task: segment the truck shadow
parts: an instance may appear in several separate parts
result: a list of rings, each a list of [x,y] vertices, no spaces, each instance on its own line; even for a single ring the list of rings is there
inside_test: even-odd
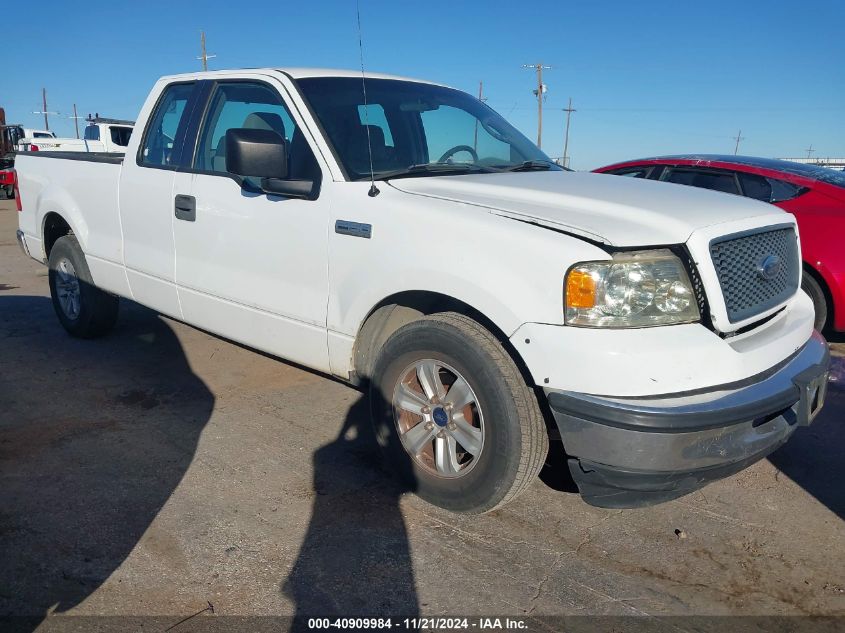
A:
[[[307,618],[312,617],[414,617],[420,615],[407,532],[399,505],[400,496],[410,489],[384,469],[370,422],[368,397],[362,395],[350,409],[340,432],[335,440],[319,448],[313,455],[313,488],[316,495],[307,532],[292,571],[280,589],[296,603],[293,631],[307,630]]]
[[[123,302],[118,328],[103,341],[82,341],[69,338],[57,322],[50,299],[38,296],[0,296],[0,562],[0,630],[32,631],[49,612],[64,612],[81,603],[121,566],[182,479],[193,458],[198,439],[213,410],[214,397],[204,383],[193,374],[174,331],[154,313],[131,302]]]
[[[845,520],[845,460],[841,457],[845,446],[845,370],[845,358],[833,356],[830,375],[836,380],[830,383],[825,407],[809,427],[799,428],[784,446],[769,456],[770,462],[783,473],[841,518]]]

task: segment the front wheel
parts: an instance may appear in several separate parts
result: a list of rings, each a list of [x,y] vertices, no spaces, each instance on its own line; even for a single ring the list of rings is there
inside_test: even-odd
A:
[[[476,321],[456,313],[440,313],[406,324],[387,339],[375,364],[371,384],[372,416],[376,437],[391,464],[418,495],[430,503],[455,512],[482,513],[501,507],[526,489],[542,468],[548,449],[548,435],[535,393],[527,384],[512,358],[493,335]]]
[[[813,277],[805,271],[802,280],[802,290],[809,295],[813,303],[815,314],[814,328],[819,331],[823,330],[827,322],[828,310],[826,297],[824,291],[814,277]]]
[[[54,310],[63,326],[71,335],[82,338],[93,338],[105,334],[115,325],[118,314],[118,297],[97,288],[94,284],[84,255],[74,235],[69,235],[58,238],[51,249],[48,262],[49,270],[49,283]]]

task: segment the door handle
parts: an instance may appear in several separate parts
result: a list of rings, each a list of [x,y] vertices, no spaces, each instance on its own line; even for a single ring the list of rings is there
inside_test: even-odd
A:
[[[180,194],[175,196],[175,217],[180,220],[188,221],[192,222],[196,220],[196,202],[195,197],[187,195],[182,195]]]

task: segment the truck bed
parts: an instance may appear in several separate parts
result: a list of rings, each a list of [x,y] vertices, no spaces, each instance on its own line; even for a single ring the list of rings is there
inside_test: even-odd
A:
[[[119,154],[72,152],[45,152],[18,152],[15,163],[22,209],[19,218],[20,228],[24,233],[29,250],[36,258],[43,259],[49,249],[49,236],[44,233],[48,215],[56,214],[70,226],[87,257],[89,266],[96,282],[99,271],[105,263],[119,266],[122,262],[121,236],[118,195],[123,156]]]

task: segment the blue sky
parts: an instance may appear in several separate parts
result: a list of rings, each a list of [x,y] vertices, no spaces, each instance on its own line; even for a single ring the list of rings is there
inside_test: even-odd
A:
[[[821,0],[809,3],[758,0],[693,2],[581,2],[432,0],[422,3],[382,0],[360,0],[367,69],[436,80],[476,94],[481,80],[489,103],[531,138],[536,138],[535,75],[521,65],[538,62],[554,67],[544,75],[548,86],[544,120],[543,150],[555,157],[563,152],[563,108],[571,95],[575,109],[569,142],[573,168],[586,169],[628,158],[675,152],[733,152],[733,136],[742,128],[741,154],[780,157],[803,156],[811,143],[817,156],[845,156],[845,61],[841,56],[841,26],[845,21],[845,1]],[[41,86],[48,88],[48,109],[63,113],[51,118],[51,127],[62,135],[73,135],[72,103],[84,114],[96,111],[105,116],[134,119],[152,83],[161,75],[198,70],[200,30],[206,30],[212,69],[266,66],[321,66],[356,68],[359,62],[354,0],[203,2],[160,1],[77,4],[46,0],[20,2],[8,2],[5,13],[21,28],[12,45],[5,47],[3,67],[8,71],[0,96],[8,121],[41,128],[40,105]]]

